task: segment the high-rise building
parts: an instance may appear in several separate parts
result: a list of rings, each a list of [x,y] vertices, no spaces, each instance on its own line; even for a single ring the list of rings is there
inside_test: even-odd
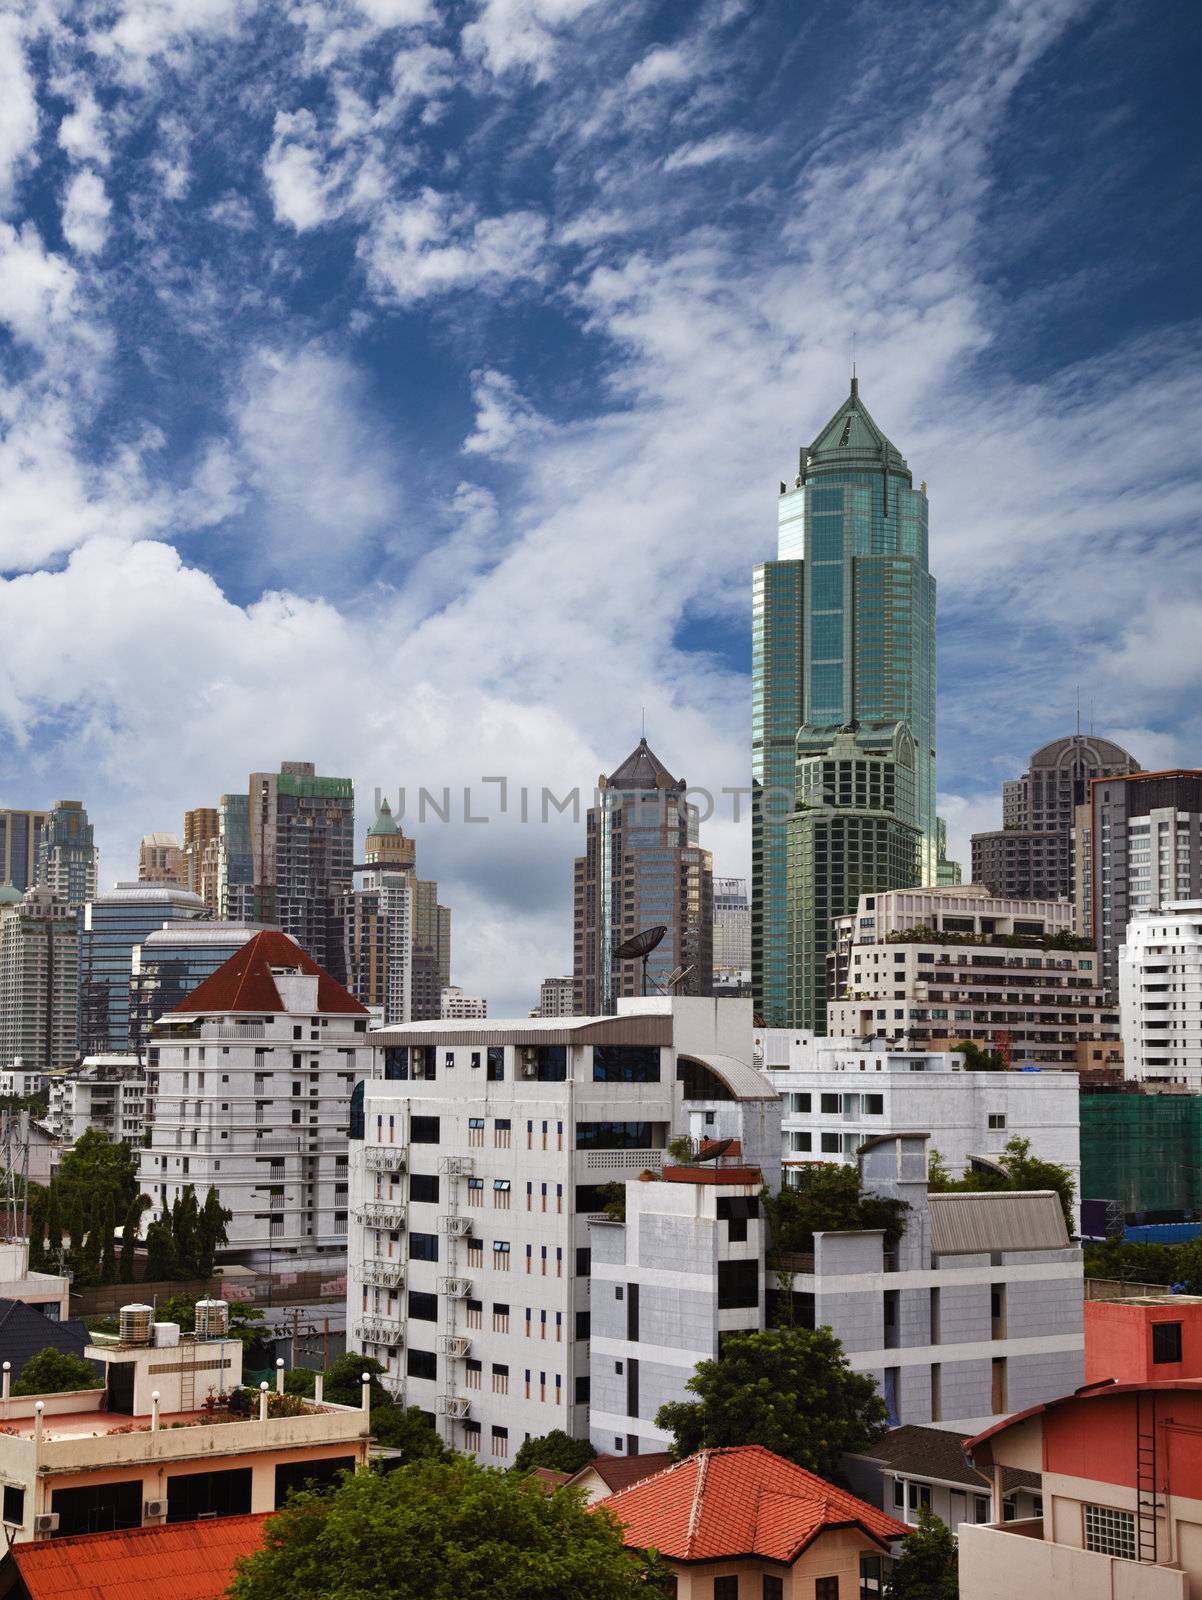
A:
[[[375,819],[366,837],[365,863],[369,865],[401,871],[413,871],[416,866],[416,844],[414,839],[404,834],[393,814],[387,798],[381,798]]]
[[[132,949],[130,987],[130,1047],[137,1052],[150,1040],[155,1021],[178,1006],[206,979],[262,929],[257,926],[197,918],[177,919],[153,931]]]
[[[451,910],[438,901],[438,885],[436,881],[414,879],[412,1020],[438,1019],[441,1011],[441,990],[450,984]]]
[[[69,1065],[76,1059],[78,1038],[78,935],[76,913],[59,894],[38,885],[21,893],[9,885],[0,889],[0,1064],[8,1068],[18,1056],[26,1070],[46,1072]]]
[[[928,568],[928,506],[925,484],[914,490],[909,466],[866,411],[853,376],[850,395],[801,458],[793,486],[780,485],[778,559],[756,568],[753,593],[753,768],[752,971],[757,1008],[769,1024],[821,1030],[826,1021],[826,955],[831,947],[833,918],[852,912],[860,893],[934,883],[938,872],[935,803],[935,582]]]
[[[574,951],[575,1007],[578,1014],[612,1014],[619,996],[640,994],[642,977],[640,960],[616,961],[615,951],[629,937],[654,925],[664,926],[668,933],[646,963],[649,978],[660,985],[678,968],[686,968],[676,992],[697,996],[713,993],[713,899],[711,854],[699,847],[698,809],[686,801],[686,781],[676,780],[643,740],[611,775],[598,778],[598,802],[587,811],[586,853],[574,863]]]
[[[343,896],[352,888],[354,852],[354,793],[351,779],[317,776],[312,762],[282,762],[279,773],[253,773],[249,782],[249,825],[254,895],[252,921],[279,926],[340,982],[346,974],[342,919]]]
[[[1202,769],[1106,776],[1092,781],[1088,815],[1077,828],[1077,849],[1084,855],[1077,881],[1088,878],[1088,894],[1078,896],[1078,912],[1088,906],[1089,920],[1083,931],[1097,944],[1103,980],[1110,995],[1117,995],[1119,952],[1126,939],[1129,918],[1176,902],[1202,899]]]
[[[178,838],[172,833],[158,832],[144,835],[139,843],[138,882],[162,882],[184,884],[182,853]]]
[[[574,996],[575,990],[574,979],[569,976],[544,978],[540,985],[540,996],[538,1008],[532,1015],[545,1018],[570,1016],[574,1014]]]
[[[973,881],[987,885],[995,894],[1010,898],[1049,898],[1074,896],[1074,833],[1077,809],[1088,801],[1091,781],[1100,777],[1120,776],[1140,771],[1139,762],[1114,742],[1078,733],[1048,743],[1033,754],[1026,774],[1003,784],[1002,829],[972,835]]]
[[[248,794],[232,793],[221,796],[218,823],[218,883],[219,915],[223,920],[239,922],[255,921],[254,869],[250,841],[250,803]]]
[[[8,885],[23,891],[36,881],[39,843],[50,814],[44,811],[9,809],[0,809],[0,885]]]
[[[189,1186],[202,1196],[211,1184],[232,1214],[227,1251],[254,1264],[345,1256],[348,1230],[347,1125],[353,1085],[370,1073],[372,1051],[366,1040],[367,1010],[283,932],[261,929],[164,1019],[158,1034],[158,1088],[151,1144],[141,1152],[141,1185],[159,1216]],[[221,1070],[196,1069],[204,1049]]]
[[[220,865],[220,833],[219,812],[216,807],[199,807],[185,812],[183,822],[182,875],[185,885],[204,900],[212,916],[221,916]]]
[[[1157,909],[1133,911],[1128,921],[1118,963],[1125,1077],[1138,1081],[1182,1085],[1195,1092],[1202,1091],[1202,898],[1175,902],[1167,901]]]
[[[940,887],[956,887],[962,884],[962,871],[960,863],[948,858],[947,827],[945,819],[936,817],[936,884]]]
[[[37,881],[61,897],[74,909],[95,897],[98,881],[98,852],[94,846],[93,828],[80,801],[58,801],[50,814],[39,843]]]
[[[750,982],[751,960],[751,912],[746,878],[717,877],[713,881],[713,968],[715,992],[741,992],[744,985]]]
[[[139,1042],[131,1033],[131,985],[134,949],[143,944],[152,933],[172,922],[206,917],[204,901],[179,885],[134,883],[117,883],[112,890],[87,902],[79,912],[79,989],[80,1053],[84,1055],[132,1051]]]

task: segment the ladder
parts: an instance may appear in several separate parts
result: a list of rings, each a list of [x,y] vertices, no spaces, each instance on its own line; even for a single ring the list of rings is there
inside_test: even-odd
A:
[[[181,1381],[180,1408],[182,1412],[192,1411],[195,1407],[196,1363],[197,1357],[195,1338],[189,1349],[184,1349],[184,1358],[181,1362]]]
[[[1136,1559],[1141,1562],[1156,1563],[1158,1547],[1157,1527],[1160,1508],[1157,1467],[1157,1430],[1156,1397],[1154,1393],[1138,1393],[1136,1399]]]

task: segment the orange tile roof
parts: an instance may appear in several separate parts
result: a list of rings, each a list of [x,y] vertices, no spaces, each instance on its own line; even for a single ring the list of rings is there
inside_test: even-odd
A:
[[[704,1450],[599,1502],[624,1526],[624,1541],[630,1548],[652,1548],[674,1561],[697,1562],[755,1557],[791,1564],[824,1530],[857,1526],[872,1543],[882,1547],[909,1532],[906,1526],[876,1508],[760,1446]]]
[[[579,1483],[590,1470],[597,1474],[611,1492],[617,1492],[674,1464],[669,1452],[649,1452],[623,1456],[604,1454],[597,1455],[573,1476],[572,1483]]]
[[[271,1512],[54,1539],[45,1542],[14,1544],[10,1553],[31,1600],[178,1600],[219,1600],[233,1578],[235,1559],[260,1549],[264,1524]]]
[[[272,968],[287,969],[318,977],[318,1013],[367,1015],[367,1009],[291,938],[278,930],[264,930],[253,937],[172,1009],[171,1015],[196,1015],[230,1013],[279,1013],[285,1010],[272,974]]]

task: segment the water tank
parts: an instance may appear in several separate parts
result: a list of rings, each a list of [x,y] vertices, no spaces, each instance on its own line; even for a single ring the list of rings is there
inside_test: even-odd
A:
[[[195,1335],[198,1340],[225,1338],[228,1334],[229,1324],[228,1303],[223,1299],[201,1299],[195,1303]]]
[[[154,1311],[151,1306],[138,1303],[132,1303],[119,1308],[119,1336],[121,1344],[136,1345],[150,1345],[153,1334]]]

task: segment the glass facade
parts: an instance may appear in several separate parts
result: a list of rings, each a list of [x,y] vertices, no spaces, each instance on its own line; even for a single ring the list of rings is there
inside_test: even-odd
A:
[[[40,885],[50,888],[72,907],[79,907],[96,895],[98,879],[98,853],[94,845],[93,828],[81,803],[77,801],[59,801],[52,811],[39,840],[37,878]]]
[[[767,1025],[825,1028],[826,954],[832,943],[832,918],[853,910],[859,893],[935,882],[939,868],[935,806],[935,582],[928,569],[928,511],[925,485],[915,491],[906,461],[872,421],[853,381],[849,397],[801,460],[797,479],[779,497],[779,559],[756,569],[753,602],[753,993]]]
[[[133,1050],[130,1027],[131,993],[134,948],[143,944],[150,934],[172,921],[205,917],[207,911],[201,898],[186,890],[163,884],[118,884],[111,893],[95,898],[79,909],[79,993],[80,1047],[84,1054]]]
[[[255,927],[185,919],[177,926],[152,932],[144,942],[133,947],[130,983],[129,1047],[138,1053],[147,1042],[154,1022],[179,1004],[260,930]]]

